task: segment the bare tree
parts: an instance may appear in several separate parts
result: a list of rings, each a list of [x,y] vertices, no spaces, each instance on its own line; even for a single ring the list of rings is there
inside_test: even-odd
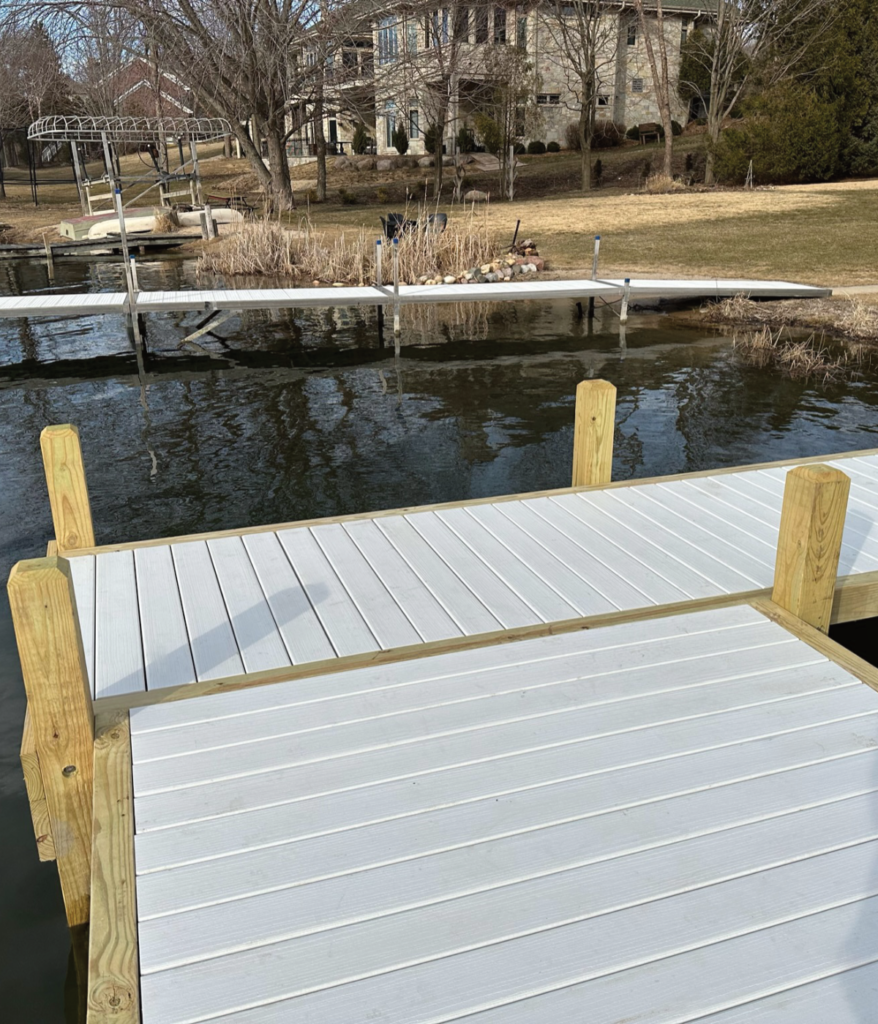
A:
[[[581,157],[581,188],[586,192],[591,186],[591,168],[590,153],[594,134],[597,103],[602,90],[603,74],[613,74],[617,57],[616,49],[619,3],[600,0],[580,0],[574,3],[552,0],[551,15],[544,19],[545,30],[552,45],[543,49],[543,59],[560,70],[578,106],[578,129]]]
[[[705,180],[708,185],[714,182],[715,149],[725,120],[732,112],[744,93],[754,73],[765,72],[768,83],[792,74],[813,41],[813,26],[820,24],[818,31],[824,31],[836,18],[838,6],[833,0],[724,0],[716,6],[715,21],[710,32],[700,33],[688,52],[688,58],[701,66],[709,76],[709,93],[701,98],[707,108],[708,146]],[[796,37],[797,29],[807,22],[812,28],[800,47],[783,46],[783,56],[766,69],[766,62],[781,50],[780,43]]]
[[[654,14],[655,42],[650,28],[651,19],[647,19],[642,0],[634,0],[634,4],[645,45],[664,134],[664,155],[663,174],[669,178],[673,178],[673,122],[671,110],[671,101],[673,86],[670,76],[664,15],[662,0],[657,0]],[[659,47],[656,55],[655,41]]]

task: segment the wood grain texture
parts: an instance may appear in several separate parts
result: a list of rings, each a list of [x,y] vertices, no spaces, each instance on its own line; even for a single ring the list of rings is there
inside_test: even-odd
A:
[[[92,702],[68,562],[58,557],[19,562],[13,569],[8,584],[9,599],[45,792],[68,923],[72,926],[86,923],[89,916],[94,724]]]
[[[851,479],[838,469],[819,464],[791,469],[786,478],[774,581],[773,601],[824,633],[829,629]]]
[[[115,715],[102,716],[97,720],[94,753],[94,815],[91,886],[92,891],[87,1002],[87,1024],[140,1024],[139,971],[134,854],[134,812],[131,770],[131,748],[128,715],[122,712]]]
[[[602,485],[611,482],[615,422],[616,388],[609,382],[602,380],[588,380],[580,382],[576,390],[572,483],[573,487]]]
[[[29,710],[26,710],[20,750],[20,757],[39,857],[42,862],[55,860],[54,846],[48,809]]]
[[[878,668],[853,653],[822,632],[796,616],[772,600],[765,598],[759,598],[751,602],[752,606],[783,627],[823,655],[878,692]]]
[[[73,424],[47,426],[41,433],[40,442],[58,550],[62,553],[79,548],[94,546],[95,542],[92,519],[78,429]]]

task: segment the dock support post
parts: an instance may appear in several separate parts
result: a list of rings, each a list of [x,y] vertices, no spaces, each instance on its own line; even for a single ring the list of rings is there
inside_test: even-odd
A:
[[[44,789],[68,923],[71,928],[87,923],[89,916],[92,822],[94,715],[68,562],[62,558],[52,557],[21,562],[13,567],[7,588]]]
[[[600,247],[601,241],[601,236],[596,234],[594,241],[594,251],[593,258],[592,279],[593,281],[597,280]]]
[[[400,331],[399,279],[399,261],[398,238],[393,238],[393,286],[394,292],[393,315],[393,329],[395,335],[399,335]]]
[[[40,443],[56,539],[60,553],[84,547],[91,547],[95,545],[94,531],[78,430],[73,424],[48,426],[41,432]]]
[[[577,386],[575,412],[572,487],[603,485],[611,482],[615,422],[616,388],[609,382],[600,379],[583,381]]]
[[[777,604],[820,631],[827,633],[829,628],[850,485],[850,478],[840,470],[823,464],[811,464],[794,468],[786,475],[772,599]]]
[[[628,317],[628,308],[630,296],[630,279],[626,278],[624,281],[622,302],[620,316],[620,322],[623,324],[627,323]]]
[[[382,240],[379,237],[376,241],[375,284],[380,289],[383,284],[383,268],[382,264],[383,248]],[[384,306],[380,302],[376,307],[379,344],[381,348],[384,344]]]

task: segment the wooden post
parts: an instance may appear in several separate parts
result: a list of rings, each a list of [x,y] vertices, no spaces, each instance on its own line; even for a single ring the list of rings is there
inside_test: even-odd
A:
[[[611,480],[615,421],[616,389],[610,382],[602,380],[587,380],[577,385],[575,414],[572,486],[577,487],[608,484]]]
[[[628,317],[628,310],[630,295],[630,279],[626,278],[624,280],[622,302],[620,316],[620,323],[624,324],[627,323]]]
[[[88,922],[91,852],[94,723],[92,702],[68,562],[54,557],[20,562],[13,568],[8,584],[8,593],[46,800],[68,923],[72,927]]]
[[[787,474],[783,502],[772,598],[774,602],[804,621],[825,633],[829,630],[846,511],[851,480],[842,471],[823,464],[798,466]]]
[[[60,554],[78,548],[94,546],[95,542],[92,520],[78,430],[72,424],[45,427],[41,434],[40,441],[56,538]]]
[[[129,715],[125,712],[99,716],[95,731],[94,761],[95,767],[94,826],[87,1004],[87,1024],[139,1024],[139,978],[134,853],[133,793]]]

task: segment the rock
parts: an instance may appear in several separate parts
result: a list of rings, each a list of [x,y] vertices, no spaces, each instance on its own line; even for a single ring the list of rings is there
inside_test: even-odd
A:
[[[521,274],[522,268],[520,264],[515,264],[509,268],[513,275]]]
[[[421,157],[417,160],[417,166],[424,168],[429,168],[434,166],[434,158],[429,155]]]
[[[480,190],[473,189],[465,193],[464,198],[464,202],[485,202],[489,200],[490,194]]]
[[[393,160],[389,158],[381,158],[376,161],[375,168],[379,171],[388,171],[393,169]]]
[[[511,279],[512,275],[512,271],[510,267],[505,267],[502,272],[503,279]]]
[[[334,169],[339,170],[350,168],[352,165],[352,161],[345,156],[340,156],[335,159],[333,165]]]
[[[442,156],[442,163],[443,167],[450,167],[454,166],[454,156]]]
[[[419,284],[423,284],[427,283],[428,279],[428,275],[421,275],[419,278]]]
[[[531,265],[532,265],[536,268],[537,272],[542,272],[545,268],[545,261],[541,257],[537,256],[533,256],[530,260]]]
[[[479,170],[486,171],[495,171],[499,169],[499,161],[497,157],[491,154],[485,153],[470,154],[472,158],[470,162],[476,166]]]
[[[367,171],[375,169],[375,162],[374,158],[367,156],[359,156],[353,163],[357,170],[362,171]]]
[[[493,269],[490,263],[483,265],[479,268],[481,273],[484,274],[488,273]]]
[[[484,280],[488,283],[492,283],[496,282],[500,278],[498,274],[494,272],[491,272],[484,275]]]
[[[343,282],[333,282],[331,287],[338,288],[345,287],[345,283]]]
[[[453,284],[457,282],[457,278],[451,275],[447,275],[443,278],[444,284]]]
[[[532,263],[527,263],[522,266],[522,272],[533,273],[537,271],[537,267]]]

